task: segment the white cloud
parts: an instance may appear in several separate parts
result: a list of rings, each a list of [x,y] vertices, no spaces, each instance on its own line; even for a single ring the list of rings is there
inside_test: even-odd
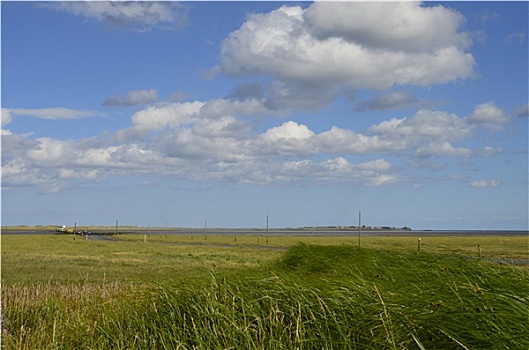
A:
[[[494,179],[492,180],[478,180],[470,182],[469,185],[470,187],[479,188],[490,188],[499,187],[502,183],[502,181],[500,180]]]
[[[158,92],[154,88],[149,90],[133,90],[128,92],[124,98],[118,95],[111,96],[103,102],[103,105],[108,106],[127,106],[142,105],[156,102],[158,99]]]
[[[28,109],[20,108],[6,109],[11,117],[18,115],[28,116],[37,118],[54,120],[65,119],[77,119],[95,116],[99,115],[101,113],[94,111],[82,110],[78,110],[61,107],[56,107],[54,108],[50,108]],[[4,114],[4,111],[1,113]]]
[[[284,123],[280,126],[269,129],[263,134],[258,136],[251,146],[258,150],[262,154],[280,154],[284,156],[296,157],[309,156],[320,154],[370,154],[378,152],[384,153],[389,152],[397,152],[403,149],[405,144],[397,140],[391,141],[382,140],[378,135],[370,136],[359,134],[347,129],[338,128],[334,126],[329,130],[316,134],[305,125],[301,125],[292,121]]]
[[[132,117],[132,124],[131,128],[136,131],[144,132],[147,131],[158,131],[167,127],[171,128],[175,128],[183,124],[190,123],[195,114],[199,112],[204,105],[204,103],[199,101],[193,102],[173,103],[154,105],[137,112]]]
[[[125,145],[120,147],[116,146],[113,146],[101,148],[90,148],[86,149],[82,152],[76,151],[79,155],[73,162],[78,165],[96,167],[101,167],[99,166],[108,167],[119,166],[121,162],[118,151],[122,148],[129,148]]]
[[[474,153],[470,149],[458,146],[457,142],[466,141],[476,129],[503,120],[492,103],[477,106],[474,119],[440,111],[421,110],[409,117],[393,118],[372,126],[362,133],[336,126],[317,133],[307,125],[291,120],[257,133],[258,119],[267,112],[262,101],[252,98],[240,101],[224,99],[151,105],[133,114],[129,128],[118,131],[111,137],[105,135],[75,141],[46,138],[31,139],[32,135],[6,134],[2,137],[2,155],[6,171],[2,181],[8,186],[26,183],[57,191],[72,181],[89,181],[122,174],[154,174],[195,180],[224,181],[252,184],[293,183],[316,183],[320,184],[345,183],[369,186],[381,186],[399,182],[408,177],[400,173],[406,170],[392,167],[383,155],[410,157],[410,164],[420,164],[423,169],[431,166],[431,157],[469,157]],[[476,150],[476,155],[491,155],[500,151],[491,147]],[[361,156],[363,161],[352,162],[347,158]]]
[[[153,1],[143,2],[126,1],[122,2],[98,1],[69,2],[60,2],[41,4],[41,6],[65,12],[95,20],[102,23],[110,28],[117,29],[141,31],[148,31],[157,28],[169,28],[178,29],[184,27],[187,23],[187,14],[186,7],[180,4],[171,2],[157,2]]]
[[[96,180],[101,177],[101,172],[95,169],[90,170],[80,169],[75,169],[69,168],[71,169],[60,169],[59,174],[59,178],[67,180],[72,179],[77,179]]]
[[[226,116],[218,119],[208,120],[198,120],[193,129],[193,132],[197,135],[210,138],[217,138],[221,137],[226,138],[243,139],[249,136],[250,129],[248,124],[232,116]]]
[[[279,126],[269,129],[264,133],[263,138],[268,141],[276,142],[280,140],[290,140],[288,139],[297,140],[302,140],[307,139],[315,135],[306,125],[301,125],[297,123],[292,121],[288,121]]]
[[[369,130],[384,139],[396,139],[401,140],[409,146],[434,141],[440,142],[462,140],[471,134],[471,127],[461,118],[454,114],[450,114],[440,111],[420,110],[413,117],[393,118],[376,125],[372,126]]]
[[[284,6],[269,13],[251,15],[239,29],[233,32],[222,42],[220,70],[229,75],[239,76],[252,75],[272,75],[281,82],[272,84],[269,90],[269,107],[279,109],[290,99],[295,98],[301,107],[312,109],[329,102],[344,87],[352,89],[388,89],[396,85],[409,85],[428,86],[470,77],[473,73],[474,59],[466,50],[469,44],[468,35],[457,31],[463,16],[440,6],[426,8],[415,2],[381,4],[349,2],[339,3],[318,2],[313,4],[306,10],[296,6]],[[399,30],[395,27],[400,23]]]
[[[395,118],[382,122],[369,128],[369,131],[392,146],[393,151],[400,149],[407,150],[414,150],[415,155],[419,157],[445,156],[468,157],[472,155],[472,151],[468,148],[454,147],[453,142],[466,140],[476,128],[486,128],[496,131],[500,130],[509,119],[507,115],[492,102],[476,105],[474,110],[469,116],[462,118],[456,115],[440,111],[421,110],[411,117]],[[478,150],[477,154],[483,156],[490,156],[502,151],[488,147]]]
[[[305,125],[302,125],[292,121],[288,121],[279,126],[268,129],[266,132],[258,136],[251,144],[252,149],[258,154],[269,155],[280,154],[288,157],[309,156],[315,153],[316,149],[310,144],[310,140],[314,137],[315,133]]]
[[[9,109],[3,108],[1,110],[1,124],[2,126],[10,124],[12,120],[12,117],[10,112]]]
[[[476,106],[474,110],[470,115],[466,117],[467,121],[472,125],[477,125],[485,127],[494,130],[501,130],[504,124],[509,121],[509,117],[505,113],[505,112],[498,107],[492,102],[488,102]]]
[[[340,183],[347,182],[370,186],[385,186],[399,181],[395,175],[383,173],[383,171],[387,171],[391,166],[389,163],[381,159],[366,163],[352,164],[342,157],[338,157],[320,162],[315,162],[311,160],[291,161],[284,163],[280,169],[272,180],[278,180],[290,182],[302,181],[317,182],[336,182]]]
[[[25,160],[21,158],[14,158],[6,162],[3,159],[2,166],[2,187],[6,188],[18,186],[34,186],[45,192],[57,192],[64,188],[65,184],[62,182],[57,180],[53,174],[50,174],[50,169],[35,167],[30,164]],[[51,169],[52,173],[55,169]]]
[[[114,175],[147,173],[196,179],[257,184],[266,184],[282,182],[324,183],[349,182],[371,186],[385,185],[397,181],[388,162],[381,159],[356,164],[350,163],[342,156],[316,161],[310,158],[319,153],[349,153],[346,139],[337,138],[338,144],[328,150],[324,150],[332,140],[325,132],[317,134],[304,125],[291,121],[269,129],[261,134],[254,134],[248,124],[230,115],[223,115],[213,118],[212,111],[226,111],[225,104],[212,103],[209,109],[202,109],[203,103],[186,103],[160,107],[160,111],[155,110],[152,106],[134,115],[131,129],[138,128],[151,134],[146,138],[111,139],[61,140],[47,138],[29,139],[30,135],[8,135],[1,141],[10,148],[3,152],[5,170],[3,179],[5,187],[25,183],[41,187],[49,191],[55,191],[64,187],[71,181],[93,181]],[[343,133],[345,138],[351,137],[355,143],[357,138],[364,148],[363,135]],[[336,127],[332,132],[341,132]]]
[[[3,131],[1,141],[2,162],[8,161],[12,159],[23,159],[26,155],[27,151],[35,146],[37,142],[29,139],[32,134],[24,134],[24,135],[13,133],[10,131]]]
[[[180,128],[186,125],[192,126],[196,126],[203,132],[214,132],[213,128],[220,126],[223,128],[222,133],[231,132],[236,133],[243,132],[247,127],[245,123],[239,120],[235,120],[236,116],[243,115],[258,116],[267,114],[268,110],[263,106],[261,102],[254,99],[239,101],[234,101],[226,99],[215,99],[205,102],[201,101],[185,102],[161,103],[149,106],[133,114],[131,126],[127,129],[119,131],[116,136],[116,140],[121,140],[145,136],[149,132],[157,132],[167,129],[175,129]]]
[[[74,150],[73,142],[69,141],[64,141],[48,138],[38,138],[34,147],[27,152],[28,159],[37,164],[44,165],[52,164],[55,166],[59,166],[67,163],[72,155],[72,150]]]
[[[337,153],[345,152],[352,154],[366,154],[378,152],[397,152],[405,148],[405,143],[398,140],[382,140],[378,135],[370,136],[359,134],[347,129],[338,128],[334,126],[329,130],[318,134],[314,142],[320,152]]]
[[[445,141],[446,142],[434,142],[422,147],[418,148],[415,152],[417,156],[421,157],[440,156],[452,156],[467,157],[471,155],[471,150],[464,148],[457,148],[453,147],[450,143]]]
[[[426,7],[419,2],[405,2],[375,3],[361,2],[353,4],[346,2],[334,2],[330,3],[318,2],[310,6],[305,15],[307,24],[317,36],[326,38],[331,37],[341,37],[350,42],[377,49],[400,51],[433,51],[450,46],[464,47],[469,44],[468,34],[458,33],[457,29],[463,21],[463,16],[455,11],[446,8],[442,6]]]

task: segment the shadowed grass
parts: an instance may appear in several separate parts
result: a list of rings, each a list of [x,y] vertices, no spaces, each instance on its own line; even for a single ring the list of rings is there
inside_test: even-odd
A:
[[[529,281],[528,269],[469,260],[456,255],[426,254],[349,246],[318,246],[298,244],[271,260],[264,259],[253,267],[217,269],[204,266],[185,278],[145,283],[101,280],[72,283],[2,284],[2,300],[9,324],[2,340],[8,349],[65,349],[80,348],[103,349],[386,349],[416,348],[439,349],[464,349],[501,348],[524,349],[529,347],[527,318]],[[156,251],[151,244],[148,251],[139,250],[146,255],[164,254],[164,250]],[[172,255],[175,263],[181,261]]]

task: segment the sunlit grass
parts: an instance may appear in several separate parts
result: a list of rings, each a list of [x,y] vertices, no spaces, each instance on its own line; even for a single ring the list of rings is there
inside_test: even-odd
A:
[[[211,269],[218,270],[237,268],[251,268],[278,255],[279,251],[266,251],[244,247],[216,247],[185,245],[170,245],[153,243],[117,241],[117,242],[84,240],[79,236],[74,240],[72,235],[21,235],[14,234],[2,236],[2,282],[33,283],[46,283],[53,281],[58,283],[99,282],[104,278],[108,281],[130,281],[140,283],[160,283],[165,281],[180,280],[206,273]]]
[[[354,232],[347,236],[322,236],[272,235],[259,234],[251,235],[238,235],[234,233],[228,235],[210,234],[127,234],[117,235],[118,239],[128,241],[159,243],[171,243],[205,245],[257,246],[262,247],[288,247],[300,243],[322,245],[358,245],[358,235]],[[455,254],[478,257],[479,253],[478,246],[479,244],[482,257],[515,258],[529,259],[529,236],[441,236],[429,235],[421,237],[421,251],[425,253],[440,253]],[[388,235],[386,236],[361,236],[360,245],[365,247],[388,250],[416,252],[418,248],[418,236],[394,236]]]
[[[269,237],[268,248],[265,241],[255,242],[256,236],[242,237],[232,244],[233,236],[183,237],[151,235],[145,243],[143,235],[122,236],[123,241],[113,242],[74,239],[71,235],[14,235],[2,236],[2,305],[8,323],[1,340],[7,349],[351,349],[371,349],[420,348],[435,349],[528,348],[529,268],[466,258],[477,255],[477,243],[482,247],[484,255],[500,257],[525,257],[523,247],[527,237],[426,237],[421,240],[421,251],[417,254],[417,237],[364,237],[359,248],[356,237],[336,237],[323,242],[320,237]],[[306,239],[319,245],[295,243]],[[276,247],[291,247],[286,252]]]

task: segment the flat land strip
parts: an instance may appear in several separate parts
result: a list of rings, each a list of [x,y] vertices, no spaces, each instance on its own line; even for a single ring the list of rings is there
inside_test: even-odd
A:
[[[112,235],[110,240],[99,240],[68,234],[2,234],[2,300],[3,316],[2,345],[8,349],[70,349],[74,348],[111,349],[304,349],[407,348],[414,349],[529,348],[529,298],[529,266],[508,264],[509,259],[529,260],[528,236],[432,236],[422,237],[410,236],[362,236],[358,247],[358,236],[301,236],[143,233]]]

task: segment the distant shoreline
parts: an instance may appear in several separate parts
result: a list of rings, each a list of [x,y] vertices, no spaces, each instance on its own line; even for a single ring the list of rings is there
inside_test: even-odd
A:
[[[115,234],[116,232],[120,234],[176,234],[241,235],[264,235],[321,236],[338,236],[357,235],[359,231],[357,227],[317,227],[295,228],[275,228],[271,229],[257,228],[156,228],[132,227],[128,226],[120,227],[102,226],[77,226],[76,231],[89,231],[93,234]],[[460,236],[467,235],[477,236],[481,235],[486,236],[529,236],[529,230],[420,230],[385,228],[370,228],[367,227],[360,230],[360,235],[371,236],[440,236]],[[6,226],[1,228],[1,234],[73,234],[71,233],[55,232],[56,226],[22,226],[10,227]]]

